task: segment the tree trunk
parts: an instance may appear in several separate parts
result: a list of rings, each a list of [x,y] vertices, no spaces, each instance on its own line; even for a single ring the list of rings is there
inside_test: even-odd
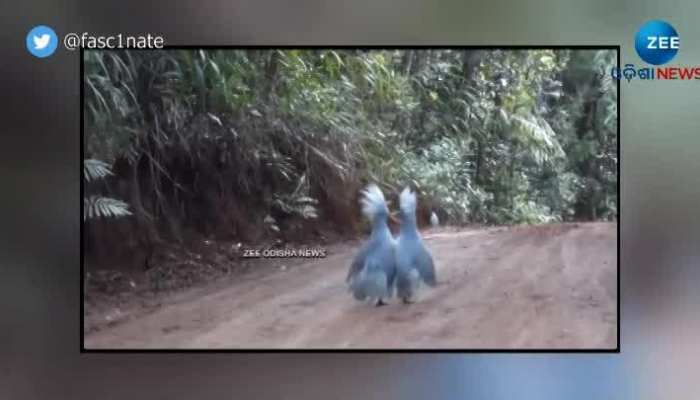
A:
[[[144,248],[147,255],[142,266],[144,270],[149,268],[149,259],[154,247],[154,242],[159,240],[156,228],[153,224],[147,217],[147,213],[143,205],[138,170],[139,160],[136,160],[132,166],[129,204],[134,208],[134,217],[136,224],[135,230],[139,233],[138,244]]]
[[[415,67],[413,71],[412,72],[414,75],[419,73],[423,70],[425,63],[427,59],[428,53],[426,50],[415,51]]]
[[[462,73],[465,79],[465,81],[469,82],[474,80],[474,75],[483,55],[483,50],[466,50],[463,52],[462,63]]]
[[[405,50],[402,59],[401,68],[403,72],[407,75],[412,75],[412,69],[414,54],[414,50]]]
[[[266,80],[265,97],[265,101],[269,104],[271,97],[274,92],[277,82],[277,74],[279,62],[279,53],[276,51],[272,51],[268,60],[266,67]]]
[[[474,181],[476,185],[480,185],[481,183],[481,171],[482,167],[483,149],[483,145],[481,140],[477,138],[477,148],[476,161]]]

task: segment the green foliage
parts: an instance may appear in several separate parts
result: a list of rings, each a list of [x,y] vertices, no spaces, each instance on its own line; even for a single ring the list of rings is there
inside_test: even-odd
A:
[[[128,204],[122,201],[108,197],[96,196],[90,196],[83,199],[84,205],[83,219],[87,220],[95,218],[116,217],[131,215],[131,213],[128,209]]]
[[[309,186],[305,174],[300,180],[298,186],[292,193],[280,195],[275,194],[273,205],[279,210],[287,214],[297,215],[305,219],[314,219],[318,217],[316,205],[319,204],[317,200],[309,196]]]
[[[372,180],[391,190],[410,183],[427,200],[426,205],[442,213],[448,222],[535,223],[582,218],[615,218],[617,211],[617,91],[611,80],[600,80],[598,72],[615,63],[614,51],[516,50],[339,50],[197,50],[118,52],[85,51],[85,123],[86,163],[94,173],[85,179],[102,179],[105,166],[89,159],[129,161],[144,204],[135,208],[158,218],[172,215],[172,210],[179,210],[179,218],[191,222],[199,217],[192,209],[225,198],[257,207],[260,215],[318,220],[322,211],[345,205],[360,185]]]
[[[402,166],[405,178],[401,181],[409,182],[419,191],[429,196],[431,204],[437,208],[442,209],[451,220],[458,223],[467,222],[470,214],[470,203],[474,201],[478,202],[482,200],[472,187],[471,168],[468,160],[469,152],[467,144],[458,138],[452,138],[446,137],[424,149],[417,154],[411,153],[407,154],[403,161]]]
[[[83,221],[96,218],[113,217],[119,217],[131,215],[128,206],[125,202],[112,198],[96,195],[93,195],[83,198]],[[83,177],[86,182],[92,182],[96,180],[102,179],[113,174],[109,165],[101,160],[93,159],[87,159],[83,161]]]
[[[102,161],[95,159],[87,159],[83,161],[83,175],[85,180],[89,182],[95,180],[104,178],[113,174],[108,164]]]

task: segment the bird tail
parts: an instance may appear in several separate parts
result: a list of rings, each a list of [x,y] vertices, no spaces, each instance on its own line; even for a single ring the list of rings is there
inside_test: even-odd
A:
[[[416,205],[416,195],[411,191],[409,187],[406,187],[401,193],[399,198],[400,204],[400,208],[405,214],[410,215],[415,215]]]
[[[352,282],[350,286],[350,290],[355,298],[360,301],[364,300],[368,298],[373,299],[390,298],[390,290],[386,274],[382,271],[376,270],[370,266],[371,272],[364,268]]]
[[[362,192],[362,197],[360,201],[362,206],[362,211],[368,219],[373,221],[376,217],[376,216],[381,214],[388,215],[388,209],[385,198],[379,187],[375,184],[369,184]]]
[[[412,300],[418,291],[420,284],[420,277],[418,271],[414,269],[407,271],[401,271],[397,280],[397,296],[405,300]]]

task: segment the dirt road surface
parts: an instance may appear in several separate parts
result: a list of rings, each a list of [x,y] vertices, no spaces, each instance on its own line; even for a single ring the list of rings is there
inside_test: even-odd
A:
[[[424,290],[417,304],[405,305],[393,300],[390,305],[377,308],[355,301],[347,291],[344,279],[358,244],[330,246],[326,258],[305,260],[287,268],[270,268],[241,276],[223,285],[216,285],[189,293],[155,311],[85,336],[85,348],[136,349],[174,348],[217,349],[352,349],[389,348],[424,349],[563,349],[615,349],[617,340],[617,231],[615,223],[583,223],[529,227],[423,231],[424,239],[434,256],[439,282],[437,288]]]

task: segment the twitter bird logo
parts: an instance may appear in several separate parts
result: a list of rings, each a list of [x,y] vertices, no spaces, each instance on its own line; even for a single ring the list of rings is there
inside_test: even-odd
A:
[[[26,38],[26,45],[29,53],[39,58],[43,58],[51,56],[56,50],[58,43],[58,39],[56,34],[52,28],[43,25],[39,25],[30,30]]]
[[[33,36],[35,50],[41,50],[48,46],[51,36],[48,34],[43,34],[41,37]]]

